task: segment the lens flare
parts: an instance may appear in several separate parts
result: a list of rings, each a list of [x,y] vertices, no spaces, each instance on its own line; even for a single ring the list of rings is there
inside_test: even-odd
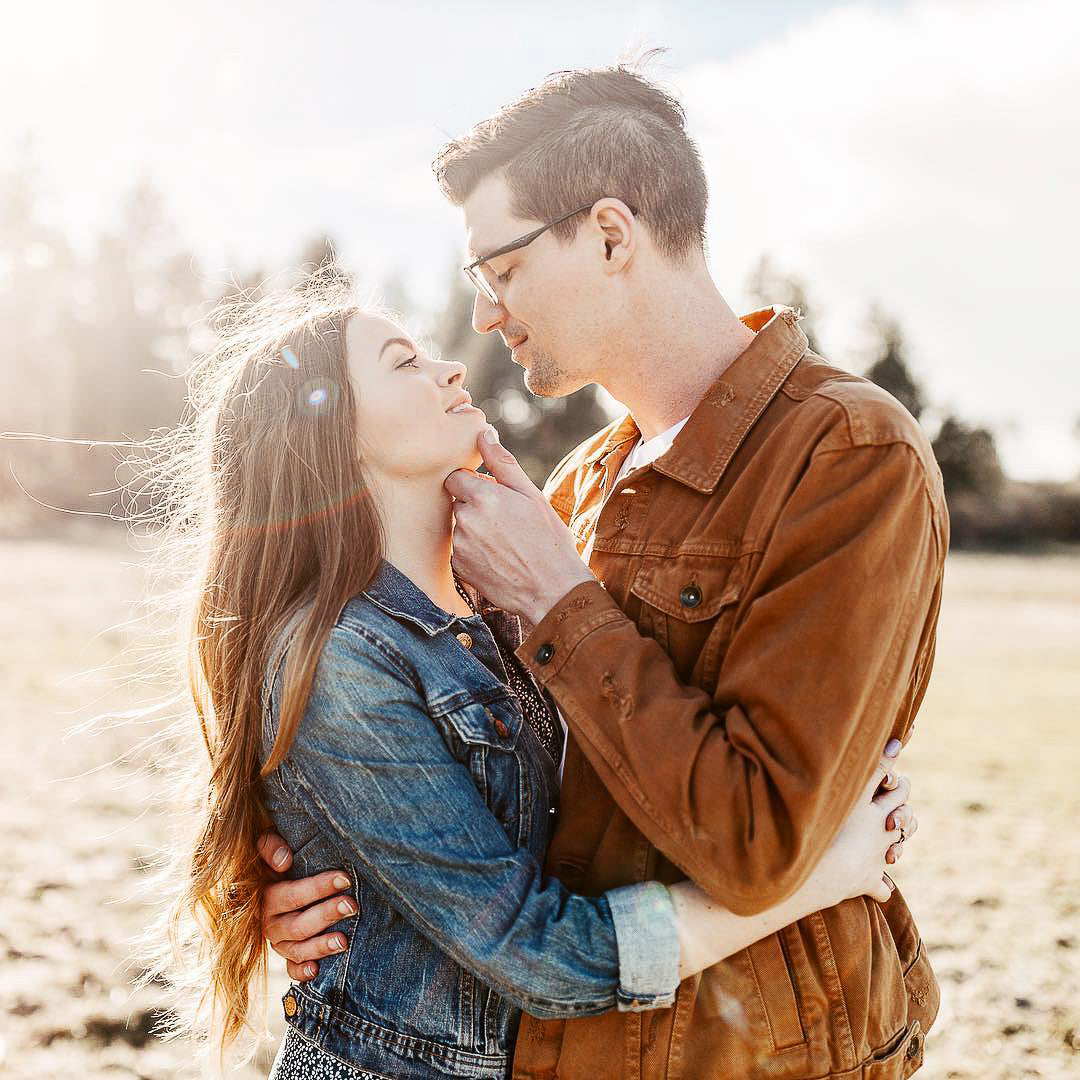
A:
[[[283,349],[281,354],[284,360],[292,369],[299,369],[299,360],[292,348],[286,345]]]
[[[318,387],[310,392],[308,396],[308,403],[314,407],[318,407],[324,404],[328,399],[327,390],[323,387]]]

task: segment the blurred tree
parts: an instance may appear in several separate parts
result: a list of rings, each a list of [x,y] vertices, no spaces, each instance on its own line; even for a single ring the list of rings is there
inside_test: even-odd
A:
[[[870,322],[876,341],[876,358],[866,372],[866,377],[892,394],[918,420],[926,406],[924,393],[907,366],[903,336],[898,322],[876,307],[871,311]]]
[[[933,449],[942,473],[946,494],[951,499],[962,493],[969,493],[989,498],[996,496],[1001,490],[1005,479],[992,433],[984,427],[970,427],[955,417],[950,416],[945,419],[933,443]]]
[[[455,263],[450,281],[447,303],[432,329],[432,339],[444,357],[459,360],[468,366],[466,384],[475,402],[499,430],[502,441],[517,457],[533,481],[541,485],[551,470],[575,445],[607,424],[610,418],[598,401],[595,386],[590,385],[564,398],[542,398],[533,396],[524,386],[522,370],[513,364],[506,349],[497,333],[482,335],[475,333],[471,324],[474,292]]]
[[[804,284],[797,276],[780,271],[768,255],[762,257],[747,280],[746,289],[751,301],[762,307],[775,304],[786,305],[800,310],[804,317],[798,324],[808,338],[809,348],[816,353],[820,352],[810,305]]]

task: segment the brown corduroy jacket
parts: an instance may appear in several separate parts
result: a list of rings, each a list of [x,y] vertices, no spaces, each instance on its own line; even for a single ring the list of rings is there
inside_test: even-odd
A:
[[[793,892],[813,868],[870,777],[890,736],[908,740],[932,667],[948,526],[940,472],[920,426],[892,397],[868,381],[832,367],[809,349],[795,312],[777,307],[742,317],[757,336],[711,388],[665,455],[608,489],[639,433],[629,415],[583,443],[555,470],[545,490],[599,579],[573,588],[532,631],[517,653],[557,700],[570,727],[560,818],[546,868],[574,890],[595,894],[635,881],[692,879],[735,913],[756,913]],[[938,986],[909,910],[898,890],[885,905],[864,896],[814,914],[682,983],[673,1008],[558,1021],[522,1020],[513,1071],[517,1080],[889,1080],[910,1075],[922,1063],[922,1040],[938,1012]]]

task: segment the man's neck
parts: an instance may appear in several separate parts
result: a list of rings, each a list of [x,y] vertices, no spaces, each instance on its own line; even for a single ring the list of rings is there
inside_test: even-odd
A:
[[[691,414],[711,386],[752,341],[754,335],[725,302],[703,264],[693,272],[678,273],[635,299],[632,331],[619,344],[598,382],[629,410],[644,438],[652,438]]]
[[[453,613],[463,615],[471,614],[467,604],[456,591],[451,564],[452,534],[452,498],[442,489],[441,484],[403,481],[399,479],[378,485],[385,538],[385,558],[410,579],[438,606]]]

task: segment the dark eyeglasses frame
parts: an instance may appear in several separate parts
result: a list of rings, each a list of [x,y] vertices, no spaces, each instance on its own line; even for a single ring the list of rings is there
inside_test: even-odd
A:
[[[491,260],[527,246],[546,231],[577,214],[591,209],[597,200],[571,211],[554,220],[483,256],[462,268],[472,284],[492,303],[498,305],[500,301],[493,287],[483,274],[477,271],[478,267]]]

